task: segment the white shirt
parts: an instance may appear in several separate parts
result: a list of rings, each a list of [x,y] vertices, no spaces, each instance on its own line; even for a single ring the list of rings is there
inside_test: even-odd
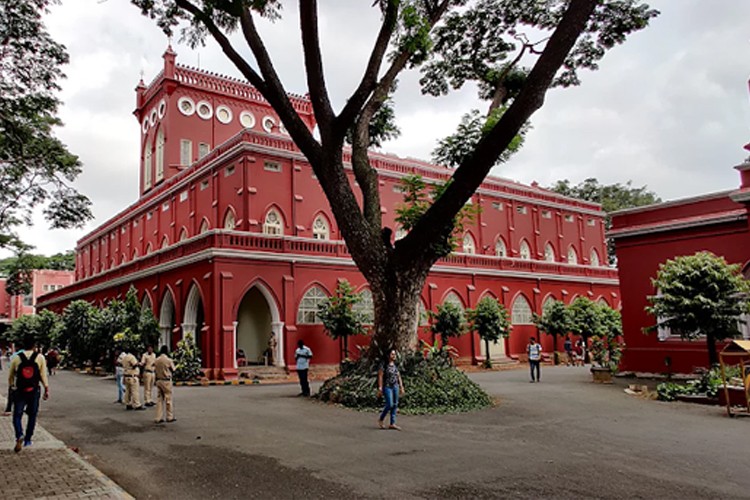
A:
[[[310,348],[306,346],[296,349],[295,353],[296,361],[296,366],[297,370],[307,370],[309,367],[309,361],[313,354]]]
[[[125,355],[124,351],[123,353],[122,352],[118,357],[116,363],[117,363],[115,367],[115,374],[118,375],[123,375],[124,373],[124,369],[122,366],[122,362]]]
[[[529,360],[537,361],[540,360],[542,351],[541,346],[538,342],[533,345],[529,345],[528,348]]]

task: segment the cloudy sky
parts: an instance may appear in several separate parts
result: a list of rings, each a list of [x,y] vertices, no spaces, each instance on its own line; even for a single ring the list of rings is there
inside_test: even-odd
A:
[[[650,4],[662,13],[650,26],[607,54],[598,72],[581,74],[583,83],[579,88],[550,91],[543,109],[536,113],[523,150],[493,174],[528,183],[536,181],[545,186],[565,177],[575,183],[592,176],[604,183],[632,181],[635,186],[646,185],[666,200],[738,187],[738,173],[731,168],[748,155],[741,147],[750,141],[750,103],[747,84],[750,73],[750,2],[739,0],[653,0]],[[42,222],[18,232],[44,254],[73,248],[80,237],[138,199],[138,124],[133,115],[136,85],[142,72],[147,83],[160,71],[167,40],[157,27],[126,0],[65,0],[45,19],[52,36],[67,47],[71,58],[63,84],[61,116],[66,125],[57,134],[82,161],[85,169],[76,186],[92,200],[96,220],[82,230],[48,231]],[[358,82],[379,21],[371,0],[325,0],[321,12],[322,41],[329,84],[335,102],[340,105]],[[385,145],[384,150],[406,157],[428,159],[437,139],[452,132],[463,113],[472,108],[485,108],[470,88],[442,99],[420,96],[415,73],[402,77],[395,105],[403,136]],[[288,20],[263,27],[267,43],[289,92],[306,93],[295,9],[290,5],[284,10]],[[195,51],[173,40],[179,63],[234,76],[240,76],[214,44]]]

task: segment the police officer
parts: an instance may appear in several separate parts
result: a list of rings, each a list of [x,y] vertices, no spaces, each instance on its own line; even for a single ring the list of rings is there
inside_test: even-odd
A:
[[[139,392],[139,366],[138,361],[134,355],[130,353],[128,348],[124,349],[125,354],[122,359],[121,363],[124,370],[125,388],[125,398],[126,410],[146,410],[140,403]]]
[[[154,385],[156,356],[153,349],[153,346],[149,345],[147,348],[147,352],[142,355],[140,364],[143,368],[144,400],[145,406],[149,407],[154,405],[152,394]]]
[[[166,422],[173,422],[176,420],[173,413],[172,394],[172,378],[175,367],[173,360],[168,355],[168,351],[167,346],[162,346],[159,357],[155,360],[155,369],[157,392],[157,409],[155,422],[158,423],[164,422],[164,408],[166,405]]]

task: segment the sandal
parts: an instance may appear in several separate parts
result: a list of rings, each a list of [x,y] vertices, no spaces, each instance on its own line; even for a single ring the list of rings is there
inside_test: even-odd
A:
[[[388,428],[392,430],[397,430],[399,431],[403,429],[399,426],[395,424],[390,424]]]
[[[380,429],[385,429],[384,421],[382,420],[378,420],[378,425]]]

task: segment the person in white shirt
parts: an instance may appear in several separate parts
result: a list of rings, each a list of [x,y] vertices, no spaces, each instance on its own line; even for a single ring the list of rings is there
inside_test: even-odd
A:
[[[537,343],[535,338],[531,337],[527,346],[527,350],[530,368],[531,382],[540,382],[540,365],[542,354],[542,350],[541,345]]]
[[[296,367],[300,382],[301,390],[300,396],[310,397],[310,388],[308,378],[309,362],[313,355],[311,349],[305,345],[303,341],[299,339],[298,343],[298,347],[295,352]]]

